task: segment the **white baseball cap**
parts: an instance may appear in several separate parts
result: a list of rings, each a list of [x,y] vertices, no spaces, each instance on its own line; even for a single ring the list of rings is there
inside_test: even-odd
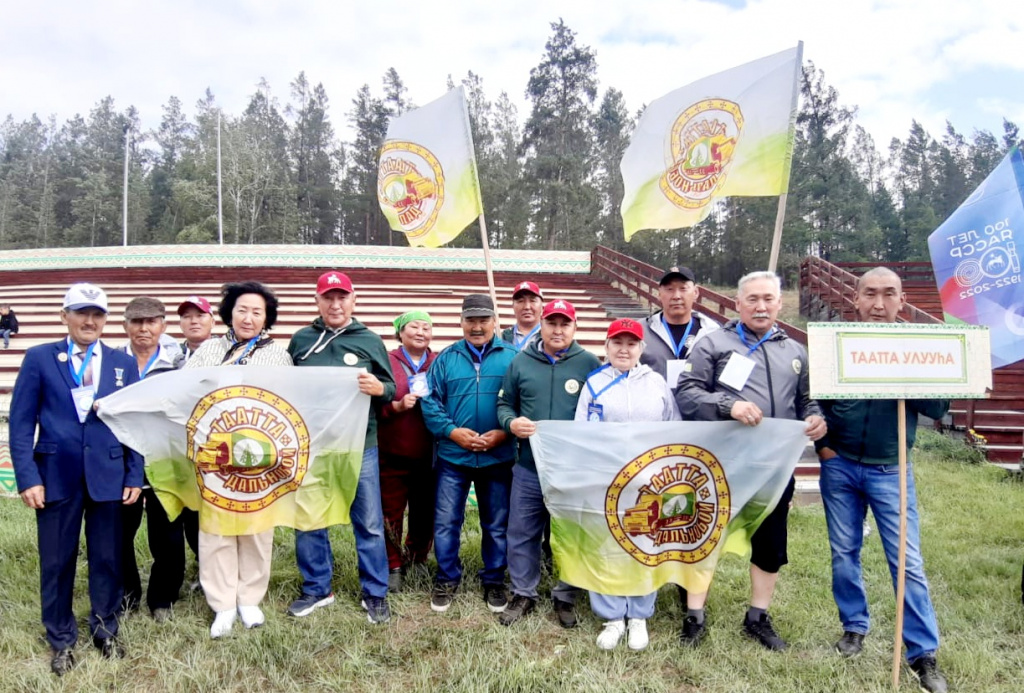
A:
[[[63,310],[82,310],[88,308],[97,308],[108,313],[108,301],[107,296],[103,290],[97,286],[87,283],[76,283],[69,288],[63,300]]]

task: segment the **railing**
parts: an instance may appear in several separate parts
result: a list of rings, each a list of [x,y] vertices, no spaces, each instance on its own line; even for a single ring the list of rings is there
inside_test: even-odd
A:
[[[883,265],[898,274],[904,282],[935,284],[934,271],[930,262],[893,262]],[[848,270],[854,274],[859,275],[878,266],[878,263],[868,262],[839,262],[834,264],[840,268]]]
[[[591,259],[591,271],[593,275],[616,286],[639,301],[651,307],[661,307],[658,292],[658,281],[666,271],[635,259],[604,246],[596,246],[592,252]],[[700,286],[700,293],[695,305],[701,312],[724,323],[737,315],[735,299]],[[806,346],[806,331],[784,322],[778,320],[778,325],[792,338]]]
[[[812,297],[817,297],[826,302],[830,313],[828,319],[838,318],[845,321],[855,320],[856,316],[853,303],[858,277],[844,268],[848,267],[870,269],[878,266],[877,263],[844,263],[837,265],[816,257],[807,257],[801,264],[800,282],[801,290],[801,312],[805,314],[811,313],[806,303]],[[943,323],[940,319],[906,302],[903,309],[898,317],[899,321],[917,323]],[[891,263],[902,266],[919,265],[924,263]],[[899,268],[890,267],[899,272]]]

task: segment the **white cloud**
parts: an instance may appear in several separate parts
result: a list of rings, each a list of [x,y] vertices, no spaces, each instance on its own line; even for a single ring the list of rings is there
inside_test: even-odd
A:
[[[1024,79],[1024,12],[1008,18],[1007,0],[850,0],[841,4],[804,0],[753,0],[740,10],[708,0],[556,1],[547,3],[452,1],[445,3],[406,3],[400,7],[339,2],[201,2],[194,0],[157,4],[110,0],[57,0],[47,3],[8,3],[0,32],[0,115],[56,114],[59,121],[89,110],[103,95],[112,95],[120,109],[134,103],[148,127],[159,123],[161,105],[174,94],[190,108],[208,86],[229,113],[241,113],[260,78],[265,76],[282,103],[289,99],[289,84],[302,70],[313,83],[323,82],[332,103],[335,126],[344,135],[344,116],[357,89],[365,82],[378,94],[383,73],[394,66],[419,105],[439,96],[449,74],[458,82],[469,69],[481,76],[490,99],[507,90],[524,119],[529,110],[524,94],[530,70],[541,60],[552,22],[561,17],[597,55],[602,89],[612,86],[622,90],[631,110],[695,79],[806,41],[804,56],[824,72],[845,105],[859,105],[858,119],[884,147],[892,136],[904,137],[914,117],[937,135],[946,116],[990,118],[984,108],[1000,108],[1005,95],[995,94],[971,113],[958,100],[958,80],[972,70],[994,68],[1014,70]],[[956,123],[961,131],[993,126],[993,121]]]

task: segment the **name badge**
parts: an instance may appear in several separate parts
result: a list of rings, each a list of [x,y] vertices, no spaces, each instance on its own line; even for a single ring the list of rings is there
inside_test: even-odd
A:
[[[425,397],[429,396],[431,391],[427,382],[427,374],[423,372],[411,376],[409,379],[409,387],[410,393],[415,395],[418,397]]]
[[[745,386],[756,364],[755,360],[733,351],[725,367],[719,376],[718,382],[737,391],[741,391]]]
[[[666,362],[667,368],[666,379],[667,383],[672,391],[677,388],[681,374],[685,371],[686,359],[673,359]]]
[[[593,402],[588,405],[587,412],[587,421],[599,422],[603,421],[603,405]]]
[[[78,387],[70,390],[73,401],[80,423],[85,423],[95,398],[95,394],[93,389],[90,385],[89,387]]]

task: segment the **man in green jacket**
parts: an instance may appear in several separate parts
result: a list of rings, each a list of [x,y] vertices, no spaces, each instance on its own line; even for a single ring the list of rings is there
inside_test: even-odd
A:
[[[900,503],[898,464],[898,409],[896,400],[869,399],[821,401],[828,425],[827,434],[815,443],[821,463],[820,488],[826,517],[832,560],[832,588],[844,633],[834,647],[846,658],[859,654],[869,627],[868,601],[861,573],[862,526],[869,506],[873,512],[895,586],[899,545]],[[918,514],[913,474],[907,474],[907,496],[906,587],[903,638],[910,667],[919,680],[921,689],[933,693],[944,693],[948,686],[936,663],[935,654],[939,644],[938,626],[924,571],[920,547]],[[881,266],[864,274],[859,280],[853,304],[860,322],[894,323],[905,299],[898,274]],[[919,413],[936,420],[948,412],[949,400],[910,400],[906,401],[907,453],[914,444]]]
[[[288,350],[296,366],[323,366],[361,368],[365,371],[359,375],[359,390],[371,398],[362,464],[355,494],[350,510],[356,545],[362,605],[371,624],[385,623],[391,618],[387,595],[389,575],[379,480],[376,411],[393,399],[396,388],[384,343],[380,338],[352,316],[356,302],[356,295],[349,276],[333,271],[321,275],[317,283],[316,300],[319,315],[310,326],[300,329],[291,339]],[[295,532],[296,559],[303,578],[302,595],[289,606],[288,613],[301,618],[335,601],[331,586],[333,571],[333,555],[326,529]]]
[[[573,420],[581,389],[589,373],[600,366],[599,359],[574,341],[576,318],[574,306],[566,300],[553,300],[543,307],[539,340],[532,340],[512,361],[498,398],[498,420],[504,430],[516,436],[518,455],[513,474],[507,542],[508,566],[513,595],[510,605],[499,617],[500,624],[510,625],[536,608],[541,571],[541,541],[549,516],[543,498],[531,447],[527,438],[536,431],[536,420]],[[563,628],[577,625],[573,606],[579,590],[561,581],[551,590],[556,613]]]

